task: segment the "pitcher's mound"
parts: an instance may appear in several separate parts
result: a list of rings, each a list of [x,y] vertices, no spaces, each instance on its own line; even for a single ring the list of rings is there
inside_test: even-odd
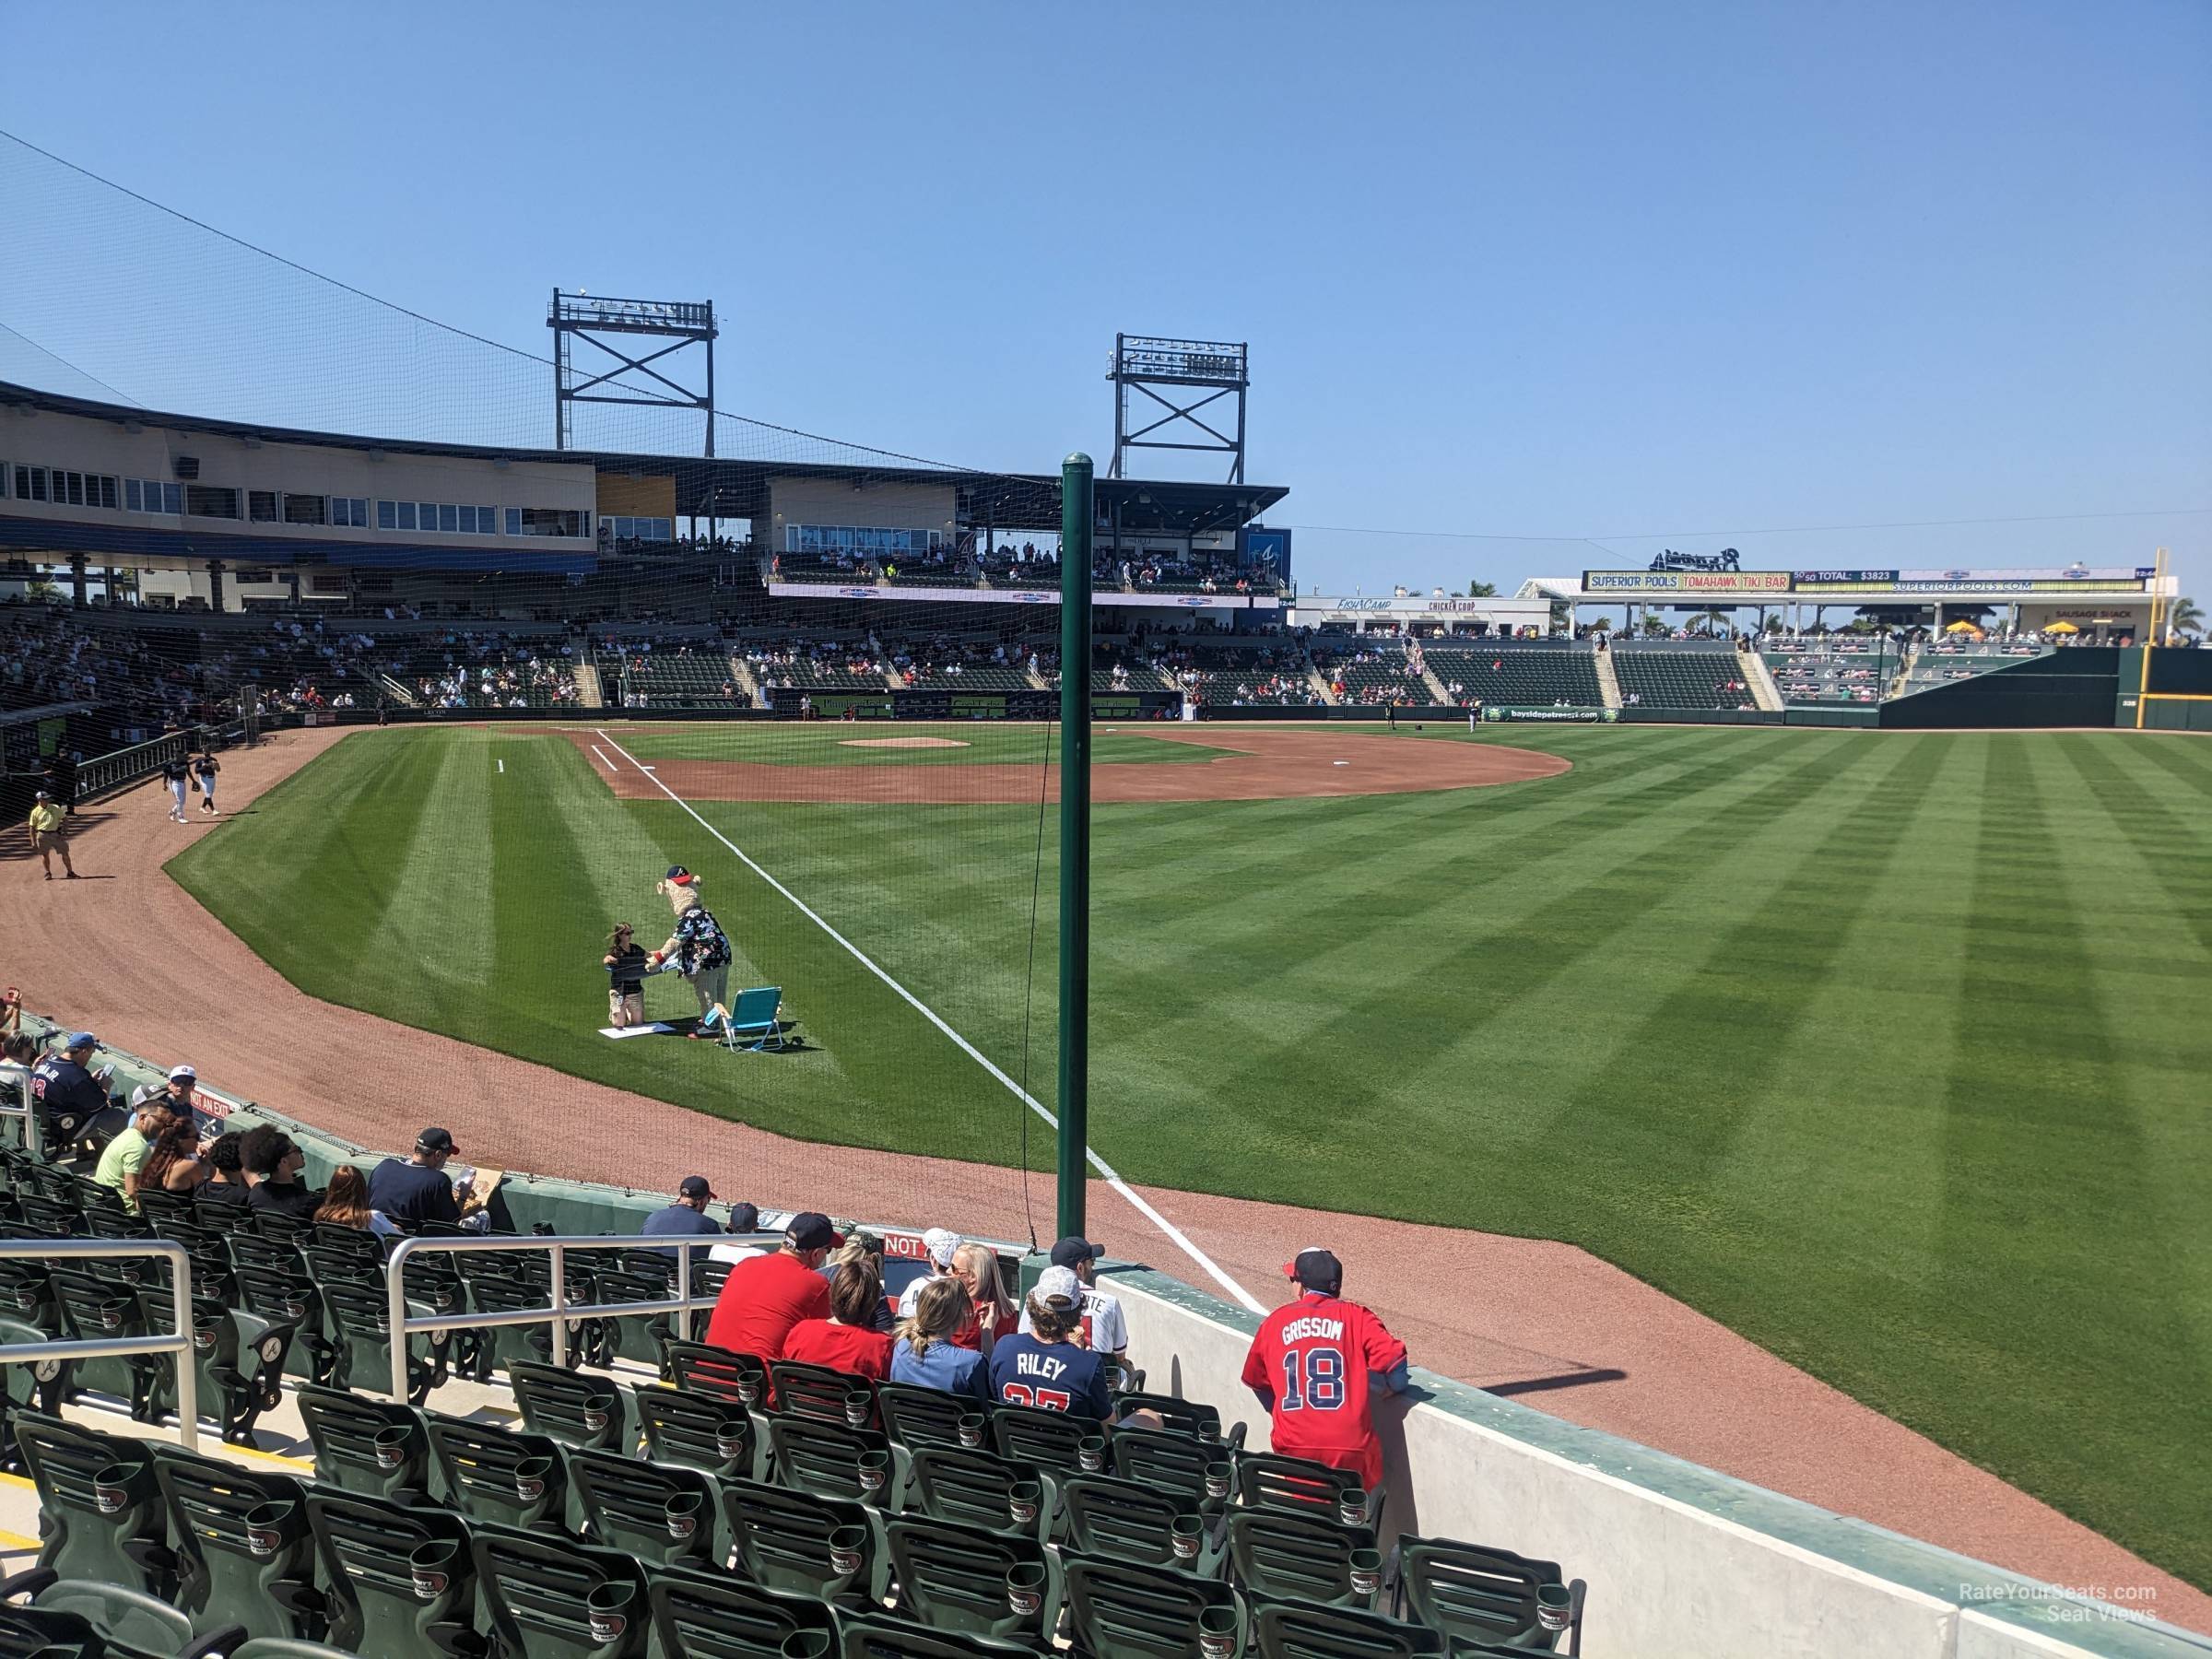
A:
[[[841,740],[840,747],[882,747],[887,748],[943,748],[971,747],[967,742],[934,736],[901,736],[886,738]]]

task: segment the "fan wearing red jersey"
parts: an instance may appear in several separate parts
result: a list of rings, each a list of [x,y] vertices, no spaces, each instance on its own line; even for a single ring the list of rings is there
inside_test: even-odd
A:
[[[784,1337],[782,1359],[822,1366],[880,1382],[888,1379],[893,1335],[874,1328],[875,1314],[884,1306],[881,1280],[871,1258],[837,1265],[829,1281],[832,1317],[801,1319]]]
[[[1357,1473],[1371,1491],[1382,1476],[1382,1449],[1371,1422],[1371,1383],[1393,1394],[1407,1386],[1407,1351],[1370,1309],[1341,1300],[1342,1266],[1328,1250],[1308,1248],[1285,1267],[1286,1274],[1300,1287],[1299,1296],[1264,1319],[1248,1352],[1241,1377],[1271,1416],[1272,1450]]]

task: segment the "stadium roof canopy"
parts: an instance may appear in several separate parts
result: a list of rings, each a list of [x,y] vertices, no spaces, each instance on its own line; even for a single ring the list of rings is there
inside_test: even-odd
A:
[[[1060,526],[1060,487],[1057,474],[1001,474],[915,465],[665,456],[581,449],[565,451],[448,443],[312,431],[263,424],[157,411],[78,398],[0,381],[0,406],[263,441],[461,458],[587,465],[610,476],[673,475],[679,517],[749,519],[766,512],[771,479],[811,478],[854,484],[954,485],[961,492],[963,515],[970,523],[1011,532],[1056,532]],[[1284,500],[1288,487],[1181,481],[1099,478],[1096,487],[1100,514],[1129,533],[1184,535],[1232,531]]]

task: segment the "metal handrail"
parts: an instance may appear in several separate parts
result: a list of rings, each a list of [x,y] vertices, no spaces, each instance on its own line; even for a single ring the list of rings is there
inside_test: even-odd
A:
[[[188,1453],[198,1450],[197,1371],[194,1354],[190,1258],[183,1245],[170,1240],[51,1239],[29,1240],[0,1240],[0,1260],[36,1259],[49,1262],[85,1259],[165,1257],[171,1265],[174,1333],[112,1339],[85,1338],[0,1345],[0,1364],[35,1364],[49,1359],[78,1360],[102,1358],[177,1355],[176,1378],[179,1444]]]
[[[402,1240],[386,1264],[393,1400],[407,1403],[406,1343],[410,1335],[549,1324],[552,1364],[566,1368],[568,1321],[677,1314],[681,1339],[690,1340],[692,1312],[714,1308],[716,1297],[692,1295],[692,1251],[724,1244],[773,1245],[782,1235],[641,1235],[411,1237]],[[452,1314],[408,1315],[404,1268],[415,1255],[430,1252],[509,1253],[544,1249],[551,1253],[550,1301],[547,1308]],[[570,1249],[677,1251],[681,1295],[661,1300],[604,1304],[570,1304],[565,1276],[566,1254]]]
[[[0,1097],[0,1119],[20,1116],[23,1120],[22,1143],[26,1151],[35,1157],[42,1155],[41,1115],[29,1097],[27,1079],[21,1100],[12,1103]]]

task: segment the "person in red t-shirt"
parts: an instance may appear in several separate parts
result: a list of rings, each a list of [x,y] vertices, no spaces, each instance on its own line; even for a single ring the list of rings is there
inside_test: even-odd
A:
[[[794,1216],[780,1250],[746,1259],[733,1267],[718,1297],[704,1340],[709,1346],[755,1355],[766,1361],[781,1358],[786,1335],[802,1320],[828,1317],[831,1311],[829,1285],[818,1271],[838,1240],[829,1218],[812,1211]]]
[[[874,1328],[875,1314],[884,1305],[881,1280],[871,1259],[841,1263],[828,1280],[832,1317],[803,1319],[792,1327],[784,1340],[781,1357],[878,1381],[888,1380],[894,1336]]]
[[[1284,1271],[1300,1288],[1299,1296],[1264,1319],[1247,1354],[1241,1379],[1271,1415],[1272,1450],[1359,1473],[1364,1486],[1371,1490],[1382,1477],[1382,1456],[1371,1420],[1371,1379],[1386,1393],[1398,1393],[1407,1385],[1407,1351],[1370,1309],[1341,1300],[1342,1266],[1334,1253],[1319,1248],[1301,1251]]]

